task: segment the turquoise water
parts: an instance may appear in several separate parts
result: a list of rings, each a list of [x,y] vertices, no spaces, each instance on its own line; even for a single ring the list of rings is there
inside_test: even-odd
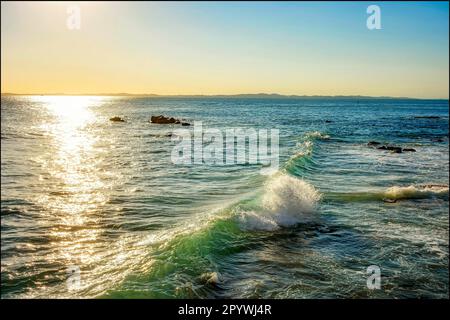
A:
[[[448,197],[449,162],[449,112],[447,100],[319,99],[206,99],[91,97],[1,97],[1,297],[204,298],[449,298],[448,275],[449,209]],[[201,122],[204,128],[233,128],[278,129],[280,133],[280,169],[271,176],[260,175],[261,165],[173,165],[170,156],[175,144],[168,135],[180,126],[149,124],[150,116],[160,114]],[[375,264],[381,268],[381,290],[368,290],[366,268]],[[413,149],[418,152],[393,153],[366,145],[371,140]],[[79,285],[74,289],[67,284],[68,268],[79,268]],[[114,116],[124,117],[126,122],[117,124],[108,120]]]

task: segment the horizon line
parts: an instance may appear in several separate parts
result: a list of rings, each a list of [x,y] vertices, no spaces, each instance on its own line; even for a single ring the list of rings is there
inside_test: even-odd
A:
[[[290,94],[268,93],[251,93],[229,94],[165,94],[143,93],[65,93],[20,93],[6,92],[1,94],[1,96],[117,96],[140,97],[159,97],[168,98],[172,97],[177,98],[183,97],[184,98],[194,98],[198,97],[209,98],[215,98],[219,97],[224,98],[242,97],[255,98],[309,98],[355,98],[378,99],[400,99],[423,100],[449,100],[449,98],[431,98],[384,96],[347,95],[308,95]]]

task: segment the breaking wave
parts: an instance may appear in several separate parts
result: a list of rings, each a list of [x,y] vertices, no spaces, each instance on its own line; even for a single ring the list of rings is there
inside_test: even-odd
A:
[[[299,170],[307,170],[310,165],[314,165],[314,162],[312,158],[313,149],[315,146],[315,140],[325,140],[330,138],[330,136],[326,134],[317,131],[308,132],[302,136],[301,140],[296,144],[296,149],[292,156],[286,161],[284,168],[292,174],[296,175]]]
[[[311,131],[313,132],[308,132],[305,134],[305,138],[308,139],[324,139],[322,140],[330,139],[330,136],[321,132],[317,131]]]
[[[449,196],[449,185],[423,184],[418,184],[420,185],[400,186],[393,186],[385,190],[381,191],[352,192],[350,193],[328,193],[323,197],[330,200],[353,201],[390,201],[394,202],[398,200],[419,199],[432,199],[436,198],[441,199],[448,200]]]
[[[436,197],[441,198],[448,198],[449,192],[449,185],[431,185],[413,185],[404,187],[398,186],[394,186],[387,189],[384,193],[385,198],[398,200],[405,199],[415,199],[432,198]]]
[[[304,222],[308,222],[315,219],[316,206],[321,197],[320,193],[310,184],[300,179],[284,174],[280,174],[269,180],[265,187],[260,207],[255,208],[255,210],[244,210],[238,214],[238,220],[241,227],[246,230],[275,230],[281,227],[289,227]]]

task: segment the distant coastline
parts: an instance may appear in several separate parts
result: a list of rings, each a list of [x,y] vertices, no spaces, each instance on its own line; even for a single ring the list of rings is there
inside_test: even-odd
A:
[[[342,99],[363,100],[378,99],[401,100],[450,100],[447,98],[424,98],[402,97],[378,96],[347,95],[286,95],[274,93],[270,94],[266,93],[250,94],[238,94],[206,95],[170,95],[148,94],[115,93],[80,93],[76,94],[54,93],[33,94],[23,93],[10,93],[1,93],[1,96],[80,96],[111,96],[138,97],[161,98],[200,98],[204,99],[227,98],[234,99],[238,98],[245,99],[300,99]]]

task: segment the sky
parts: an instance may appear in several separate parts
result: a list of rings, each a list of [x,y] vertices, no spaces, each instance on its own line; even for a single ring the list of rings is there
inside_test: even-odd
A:
[[[449,99],[449,8],[447,2],[352,2],[344,3],[322,2],[187,2],[1,2],[1,92],[36,94],[62,93],[67,94],[126,93],[145,94],[216,94],[271,93],[305,95],[360,95]],[[381,12],[381,29],[369,30],[366,24],[368,16],[367,7],[372,4],[379,5]],[[68,29],[67,20],[72,15],[66,11],[72,4],[80,8],[80,29]]]

